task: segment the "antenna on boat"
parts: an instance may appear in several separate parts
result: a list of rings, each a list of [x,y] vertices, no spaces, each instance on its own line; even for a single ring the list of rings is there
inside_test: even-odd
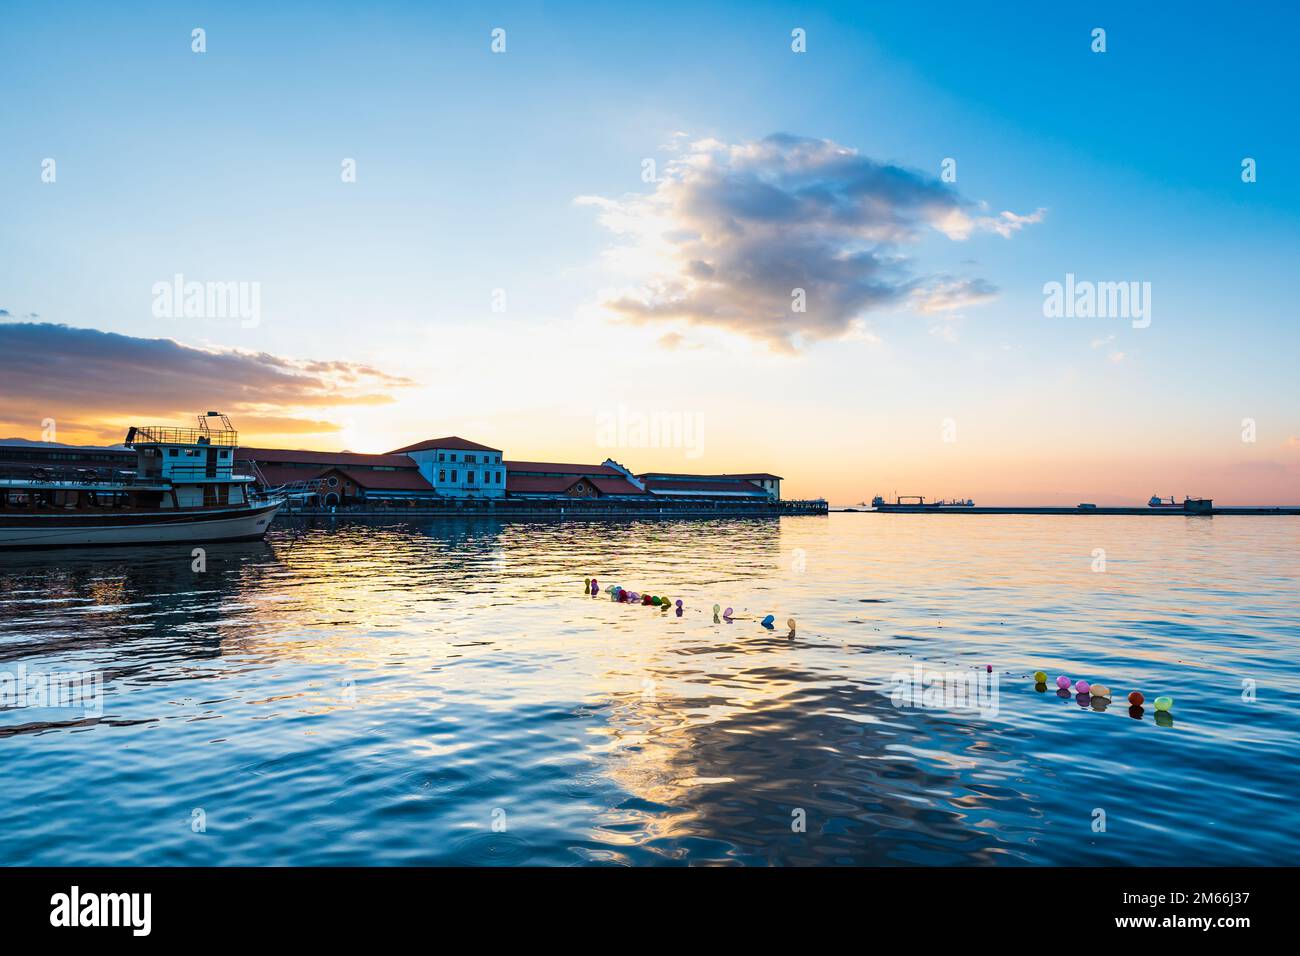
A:
[[[235,429],[228,416],[218,411],[209,411],[197,417],[199,431],[211,441],[214,431],[211,425],[211,420],[218,419],[219,426],[215,431],[219,439],[223,439],[222,443],[235,444]]]

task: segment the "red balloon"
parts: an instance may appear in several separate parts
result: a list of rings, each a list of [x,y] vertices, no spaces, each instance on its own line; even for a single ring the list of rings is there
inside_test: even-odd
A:
[[[1141,706],[1144,702],[1144,696],[1139,692],[1131,692],[1128,698],[1131,705],[1136,706]]]

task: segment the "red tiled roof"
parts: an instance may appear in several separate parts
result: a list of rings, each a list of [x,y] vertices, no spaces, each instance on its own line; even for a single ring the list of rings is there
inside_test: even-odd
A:
[[[264,465],[259,465],[259,469],[269,486],[274,487],[302,481],[310,481],[320,476],[327,468],[304,468],[284,466]],[[234,471],[240,474],[247,473],[247,469],[239,467],[244,459],[236,461]]]
[[[583,464],[504,460],[508,476],[513,473],[583,475],[622,477],[622,472],[612,466]]]
[[[440,449],[474,451],[486,451],[499,452],[499,449],[477,443],[455,436],[426,440],[394,450],[388,454],[392,455],[432,449]]]
[[[645,495],[649,493],[637,487],[623,477],[616,478],[594,477],[589,480],[602,494],[613,495]]]
[[[645,478],[704,481],[719,481],[740,479],[745,480],[758,480],[762,479],[775,480],[783,480],[782,477],[766,473],[726,474],[697,474],[648,472],[640,474],[637,478]]]
[[[361,469],[350,469],[336,468],[331,470],[337,471],[352,481],[358,486],[367,490],[396,491],[412,491],[433,492],[433,486],[417,471],[380,471]]]
[[[518,476],[507,473],[507,481],[506,488],[507,494],[519,494],[523,493],[540,494],[562,494],[574,485],[583,480],[581,476],[552,477],[530,476]]]
[[[236,459],[276,463],[291,463],[348,466],[382,466],[413,469],[418,467],[414,460],[404,455],[394,453],[384,454],[362,454],[346,452],[327,452],[307,450],[260,448],[241,448],[236,449]]]

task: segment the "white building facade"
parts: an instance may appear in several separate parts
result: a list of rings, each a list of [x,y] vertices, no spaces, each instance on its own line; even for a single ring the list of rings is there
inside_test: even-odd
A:
[[[405,454],[416,462],[421,473],[439,495],[456,498],[500,498],[505,496],[506,484],[506,471],[501,450],[454,436],[432,439],[394,450],[388,454]]]

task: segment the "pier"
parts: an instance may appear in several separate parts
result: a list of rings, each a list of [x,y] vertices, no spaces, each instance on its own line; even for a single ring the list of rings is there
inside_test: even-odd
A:
[[[280,512],[281,516],[328,517],[422,517],[569,519],[644,519],[770,517],[805,515],[826,515],[830,510],[825,500],[763,500],[653,499],[646,501],[610,499],[447,499],[438,503],[364,502],[342,507],[291,506]]]
[[[1175,508],[1078,506],[1012,506],[994,507],[972,506],[940,506],[906,507],[893,506],[882,508],[837,508],[829,510],[845,513],[886,514],[1021,515],[1106,515],[1191,517],[1243,515],[1300,515],[1300,506],[1218,506],[1196,510]]]

